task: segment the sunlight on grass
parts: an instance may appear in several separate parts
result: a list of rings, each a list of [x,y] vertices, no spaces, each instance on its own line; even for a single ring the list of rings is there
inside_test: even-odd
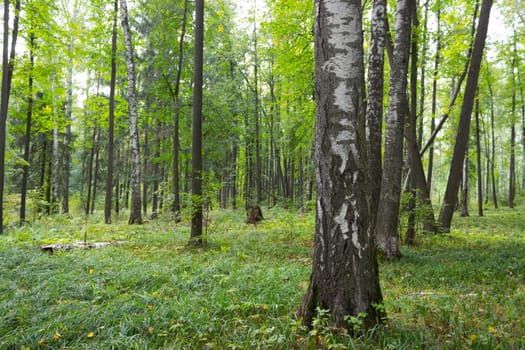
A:
[[[0,240],[0,309],[4,311],[0,318],[0,348],[195,348],[222,349],[231,348],[302,349],[306,348],[393,349],[516,349],[525,347],[525,291],[524,226],[522,209],[489,211],[486,217],[457,218],[452,234],[435,236],[419,236],[416,248],[402,247],[404,258],[380,265],[381,280],[388,320],[385,327],[375,329],[356,338],[332,333],[327,323],[318,322],[314,333],[305,331],[295,319],[294,314],[305,291],[311,268],[312,239],[315,225],[313,214],[293,213],[277,208],[265,211],[265,219],[258,227],[244,224],[244,212],[230,210],[210,213],[212,220],[206,229],[208,245],[203,249],[188,248],[189,222],[175,223],[164,221],[151,221],[142,226],[129,226],[122,220],[111,226],[102,224],[102,216],[87,219],[62,216],[41,219],[33,224],[10,229]],[[50,255],[39,251],[40,244],[83,241],[85,235],[89,241],[122,241],[122,245],[97,249],[60,252]]]

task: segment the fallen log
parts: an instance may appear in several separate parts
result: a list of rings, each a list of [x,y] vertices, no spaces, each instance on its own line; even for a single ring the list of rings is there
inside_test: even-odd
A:
[[[105,247],[110,246],[118,246],[126,241],[114,241],[112,242],[80,242],[60,244],[61,243],[44,245],[40,247],[41,250],[52,254],[56,251],[67,251],[75,249],[93,249]]]

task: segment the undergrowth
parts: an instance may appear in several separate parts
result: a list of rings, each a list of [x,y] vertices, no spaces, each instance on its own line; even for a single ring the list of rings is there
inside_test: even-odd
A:
[[[418,236],[417,247],[401,247],[404,257],[397,261],[380,263],[381,282],[388,318],[384,325],[352,337],[330,329],[329,316],[322,309],[312,331],[305,330],[295,318],[294,314],[306,289],[310,272],[314,222],[314,214],[294,213],[275,208],[265,211],[265,219],[259,226],[245,225],[243,211],[213,211],[206,231],[207,245],[203,248],[188,247],[189,231],[188,222],[151,221],[141,226],[128,226],[123,219],[112,225],[104,225],[101,213],[87,219],[64,216],[44,218],[22,227],[10,227],[0,242],[0,349],[129,349],[388,349],[525,349],[525,247],[523,209],[488,210],[485,217],[456,218],[452,234]],[[42,244],[83,241],[85,237],[89,241],[119,241],[120,245],[97,249],[60,252],[50,255],[39,250]],[[359,319],[353,319],[355,326],[359,328]]]

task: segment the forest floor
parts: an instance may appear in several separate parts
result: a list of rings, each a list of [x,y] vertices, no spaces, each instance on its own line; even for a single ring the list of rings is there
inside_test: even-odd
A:
[[[203,248],[188,247],[189,231],[188,222],[151,221],[141,226],[128,226],[123,216],[120,223],[104,225],[102,214],[96,214],[88,219],[59,216],[44,218],[22,227],[9,227],[0,240],[0,349],[112,349],[422,349],[525,349],[525,209],[521,206],[516,209],[489,209],[484,217],[455,218],[452,233],[444,235],[418,235],[416,247],[402,247],[403,258],[393,262],[380,262],[380,276],[387,318],[385,325],[354,338],[340,334],[333,334],[322,311],[311,332],[304,330],[294,316],[309,280],[315,215],[295,213],[281,209],[264,210],[265,220],[256,227],[244,224],[244,211],[215,211],[210,214],[212,220],[207,229],[207,246]],[[44,244],[80,242],[85,236],[88,242],[126,242],[116,246],[45,253],[40,248]]]

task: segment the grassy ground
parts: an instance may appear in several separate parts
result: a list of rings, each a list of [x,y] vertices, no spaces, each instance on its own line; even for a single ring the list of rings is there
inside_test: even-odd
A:
[[[381,281],[388,318],[386,325],[355,338],[331,334],[324,315],[320,316],[313,331],[307,332],[295,321],[294,314],[306,287],[311,267],[312,236],[314,229],[313,215],[299,215],[276,209],[264,212],[266,220],[256,228],[243,224],[243,212],[224,211],[211,213],[213,220],[208,229],[208,246],[204,250],[187,247],[189,229],[184,223],[176,226],[168,222],[149,222],[142,226],[128,226],[124,222],[110,226],[102,224],[102,217],[96,216],[87,220],[62,217],[41,220],[25,227],[11,228],[0,240],[0,349],[68,348],[73,349],[303,349],[313,348],[394,349],[525,349],[525,225],[523,209],[488,211],[486,217],[456,218],[452,234],[437,236],[420,236],[416,248],[403,247],[404,258],[395,262],[380,262]],[[50,255],[40,251],[38,246],[48,243],[81,241],[85,233],[89,241],[127,241],[117,247],[61,252]]]

